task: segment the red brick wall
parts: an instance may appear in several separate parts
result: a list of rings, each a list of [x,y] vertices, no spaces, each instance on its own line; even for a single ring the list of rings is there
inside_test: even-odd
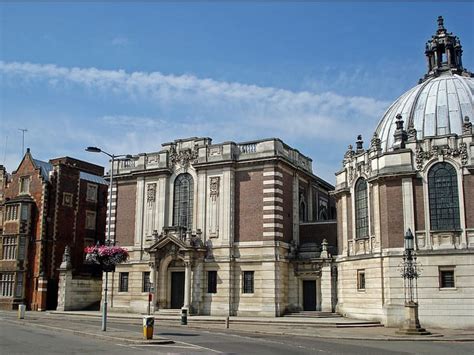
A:
[[[464,175],[464,198],[466,218],[466,228],[474,228],[474,175]]]
[[[117,198],[115,228],[115,236],[118,244],[124,246],[130,246],[134,244],[136,197],[136,181],[119,183],[117,187]]]
[[[236,171],[235,176],[235,242],[254,241],[261,241],[263,237],[263,169]]]
[[[413,181],[414,196],[415,214],[415,226],[416,230],[425,230],[424,202],[423,191],[423,182],[421,178],[414,178]]]
[[[386,248],[403,247],[404,229],[402,192],[401,179],[388,180],[388,179],[380,183],[380,201],[381,235],[382,247]]]
[[[282,213],[283,217],[283,234],[285,242],[290,242],[293,238],[293,176],[289,173],[283,170],[281,170],[283,177],[282,179],[283,183],[283,203],[282,205],[283,209]]]
[[[300,244],[311,243],[315,243],[321,245],[323,239],[326,239],[329,245],[333,247],[337,247],[337,227],[336,222],[317,222],[315,223],[301,224],[299,229],[300,233]]]

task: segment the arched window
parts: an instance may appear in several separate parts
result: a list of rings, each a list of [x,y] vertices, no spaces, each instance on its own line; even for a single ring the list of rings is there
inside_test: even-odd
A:
[[[181,174],[176,178],[174,186],[174,206],[173,225],[176,226],[186,227],[188,229],[192,229],[193,200],[193,179],[191,175],[187,173],[183,173],[185,174]]]
[[[361,178],[357,182],[355,186],[355,206],[356,228],[356,239],[364,238],[369,236],[368,222],[368,202],[367,183],[365,179]]]
[[[443,162],[435,164],[429,171],[428,176],[429,206],[430,210],[430,220],[431,230],[451,230],[460,228],[460,223],[459,204],[458,191],[457,176],[455,168],[450,164]]]

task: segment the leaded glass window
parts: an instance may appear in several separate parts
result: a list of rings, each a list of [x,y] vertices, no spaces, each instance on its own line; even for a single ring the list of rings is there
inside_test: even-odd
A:
[[[460,228],[459,200],[458,191],[457,176],[455,168],[450,164],[444,162],[435,164],[430,170],[428,174],[429,205],[430,209],[430,220],[431,230],[455,230]]]
[[[191,175],[186,173],[180,175],[175,179],[174,194],[174,208],[173,225],[176,226],[186,227],[188,229],[192,229],[193,200],[193,179]]]
[[[356,228],[356,239],[364,238],[369,236],[368,227],[368,200],[367,183],[365,179],[361,178],[357,182],[355,186],[355,206]]]

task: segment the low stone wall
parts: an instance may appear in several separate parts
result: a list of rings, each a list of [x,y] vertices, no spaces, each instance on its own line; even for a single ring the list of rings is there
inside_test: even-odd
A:
[[[88,309],[92,307],[100,305],[102,286],[102,278],[97,278],[81,276],[73,276],[72,271],[68,270],[69,271],[61,271],[60,276],[58,294],[58,303],[57,310],[63,311],[67,311]]]

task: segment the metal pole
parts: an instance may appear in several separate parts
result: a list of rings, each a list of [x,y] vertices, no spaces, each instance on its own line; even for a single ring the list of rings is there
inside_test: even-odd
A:
[[[108,211],[107,234],[107,244],[111,245],[110,244],[111,224],[111,220],[112,198],[113,178],[114,160],[115,156],[111,154],[111,166],[109,186],[109,192]],[[108,301],[107,303],[108,280],[108,271],[106,271],[105,276],[105,282],[104,297],[102,317],[102,331],[106,331],[107,315],[107,307]]]

